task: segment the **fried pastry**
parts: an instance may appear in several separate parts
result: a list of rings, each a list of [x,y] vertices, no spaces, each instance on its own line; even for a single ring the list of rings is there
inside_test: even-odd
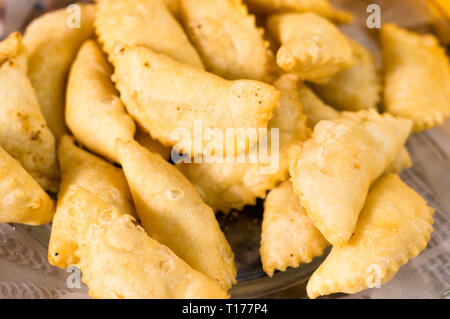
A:
[[[308,127],[312,128],[319,122],[323,120],[330,120],[338,118],[340,116],[340,112],[336,110],[332,107],[324,103],[307,85],[303,83],[299,83],[298,88],[299,94],[299,98],[303,106],[303,111],[307,118],[307,123]]]
[[[341,71],[353,65],[354,61],[352,47],[347,37],[339,31],[337,27],[325,19],[313,13],[288,13],[270,16],[267,21],[267,27],[272,37],[278,41],[281,45],[276,54],[276,60],[279,67],[286,71],[299,74],[303,80],[318,83],[325,83]]]
[[[27,56],[19,33],[12,33],[8,38],[0,43],[0,145],[23,166],[28,173],[45,189],[56,192],[58,188],[58,177],[59,173],[56,158],[55,139],[47,125],[43,115],[34,89],[27,75]]]
[[[349,240],[354,230],[360,212],[364,204],[371,183],[382,174],[393,161],[409,135],[412,124],[410,120],[394,117],[388,114],[379,115],[374,109],[355,113],[345,112],[338,119],[319,122],[315,127],[312,138],[301,145],[292,150],[290,172],[295,192],[300,198],[301,203],[316,226],[328,241],[334,245],[341,245]]]
[[[182,63],[201,69],[203,68],[203,64],[198,54],[189,41],[183,29],[169,11],[164,2],[160,0],[97,0],[98,6],[95,22],[96,32],[105,52],[111,55],[115,44],[119,42],[131,46],[138,45],[145,46],[159,53],[167,55]]]
[[[65,125],[64,114],[66,82],[70,67],[80,47],[93,33],[93,23],[95,12],[95,6],[90,4],[79,4],[81,9],[80,16],[80,26],[69,24],[72,13],[67,12],[66,8],[50,12],[32,21],[26,29],[24,36],[24,41],[29,57],[29,69],[28,73],[37,94],[43,114],[50,129],[53,133],[58,144],[60,137],[68,131]]]
[[[92,228],[92,236],[86,239],[76,252],[80,259],[79,266],[83,273],[82,279],[89,287],[89,293],[96,298],[111,299],[144,299],[148,298],[159,299],[224,299],[230,297],[218,284],[203,274],[193,269],[185,262],[177,256],[167,247],[150,238],[141,227],[134,225],[129,215],[120,216],[112,207],[110,221]]]
[[[412,160],[408,151],[406,147],[402,147],[394,159],[385,171],[385,173],[387,173],[400,174],[402,170],[408,168],[412,166]]]
[[[290,181],[286,181],[269,192],[264,204],[264,214],[262,228],[260,254],[264,271],[271,277],[275,270],[285,271],[289,267],[297,267],[302,263],[310,263],[314,257],[322,255],[325,249],[329,244],[316,227],[306,213],[294,191]]]
[[[372,187],[351,239],[342,245],[333,247],[329,255],[319,268],[312,275],[307,285],[308,296],[312,298],[338,292],[353,293],[382,284],[392,279],[400,267],[410,259],[416,256],[425,248],[433,230],[433,225],[432,215],[435,210],[428,206],[425,200],[406,184],[396,175],[391,174],[380,178]]]
[[[274,67],[274,59],[272,51],[268,49],[269,44],[263,39],[263,30],[256,27],[254,16],[248,14],[246,7],[242,4],[242,0],[180,0],[182,20],[187,32],[202,58],[208,71],[231,80],[242,79],[249,79],[265,81],[269,81]]]
[[[163,0],[163,1],[166,6],[166,7],[173,16],[178,19],[180,15],[180,7],[179,0]]]
[[[76,231],[73,239],[78,244],[75,253],[79,261],[78,265],[83,274],[82,280],[88,285],[90,295],[95,298],[115,299],[132,298],[228,298],[227,293],[217,284],[202,274],[192,269],[183,261],[165,246],[150,238],[141,227],[135,225],[132,217],[128,214],[123,215],[116,207],[105,202],[84,188],[72,185],[68,189],[65,200],[68,209],[66,218]]]
[[[118,158],[115,152],[115,139],[129,140],[133,139],[136,129],[134,122],[131,117],[127,114],[111,79],[112,69],[97,44],[92,40],[87,40],[80,50],[71,70],[68,82],[67,93],[67,103],[65,112],[67,125],[79,143],[85,146],[92,151],[112,161],[118,162]]]
[[[213,149],[218,153],[224,150],[228,153],[235,154],[242,149],[228,147],[223,139],[211,139],[205,134],[197,135],[196,125],[201,132],[210,129],[219,132],[223,137],[227,135],[226,131],[230,129],[240,132],[250,129],[258,133],[260,128],[267,128],[268,123],[279,103],[279,91],[267,84],[251,80],[228,81],[213,74],[184,65],[166,56],[158,54],[143,46],[132,47],[119,45],[111,56],[115,67],[114,79],[119,90],[128,112],[153,138],[159,140],[164,146],[175,146],[176,150],[192,156],[208,153],[208,149]],[[259,134],[248,135],[243,150],[247,150],[260,138]]]
[[[32,177],[21,167],[19,163],[0,147],[0,172],[1,176],[0,185],[0,195],[2,199],[0,202],[0,223],[20,223],[35,226],[49,223],[52,221],[55,210],[54,203],[50,197],[46,193]]]
[[[166,147],[156,140],[153,139],[149,134],[144,132],[142,129],[138,128],[135,135],[135,140],[141,145],[151,152],[158,154],[165,160],[169,160],[171,157],[171,153],[172,149],[170,147]]]
[[[280,107],[274,112],[274,116],[269,123],[269,132],[265,141],[260,143],[264,147],[252,149],[262,155],[267,152],[268,160],[259,157],[256,161],[250,161],[250,155],[246,154],[245,162],[237,162],[237,160],[232,163],[222,162],[182,163],[176,165],[199,191],[205,202],[215,210],[227,213],[233,209],[240,210],[246,205],[255,205],[257,198],[264,198],[268,190],[272,189],[288,178],[288,155],[290,147],[309,138],[310,132],[305,123],[306,119],[302,111],[302,105],[299,100],[299,95],[297,87],[298,77],[292,74],[284,74],[273,85],[281,92]],[[277,143],[274,145],[272,137],[273,129],[278,129]],[[273,145],[276,150],[271,150]]]
[[[367,49],[352,39],[349,39],[353,51],[354,61],[354,65],[340,72],[325,84],[321,85],[313,85],[314,90],[324,102],[341,110],[356,111],[372,108],[375,110],[381,98],[381,79],[377,71],[374,58]]]
[[[442,124],[444,120],[450,116],[450,64],[444,48],[440,46],[438,41],[433,35],[420,35],[400,28],[393,24],[384,24],[381,30],[381,43],[383,59],[385,88],[384,93],[384,107],[387,112],[413,120],[414,124],[414,131],[421,131]]]
[[[250,10],[261,13],[272,14],[275,12],[313,12],[339,23],[350,23],[353,19],[352,15],[349,12],[340,10],[335,10],[330,3],[329,0],[243,0],[249,6]]]

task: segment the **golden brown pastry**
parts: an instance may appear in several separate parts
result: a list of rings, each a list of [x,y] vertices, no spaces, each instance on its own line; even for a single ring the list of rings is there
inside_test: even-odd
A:
[[[264,214],[262,228],[260,254],[264,271],[271,277],[275,270],[285,271],[289,267],[297,267],[302,263],[309,263],[314,257],[322,255],[325,249],[329,244],[316,227],[306,213],[293,189],[292,185],[290,181],[286,181],[269,192],[264,204]]]
[[[242,4],[242,0],[180,0],[182,20],[187,32],[202,58],[208,71],[231,80],[239,79],[270,80],[273,71],[274,57],[263,37],[263,30],[256,27],[254,16],[248,14],[246,7]]]
[[[103,156],[112,161],[118,162],[118,158],[115,152],[115,139],[129,140],[133,139],[136,129],[135,125],[131,117],[127,114],[111,79],[112,69],[97,44],[92,40],[88,40],[83,45],[71,69],[67,90],[66,121],[69,128],[79,143],[96,153]]]
[[[243,162],[235,161],[231,163],[214,161],[210,162],[205,161],[201,163],[181,163],[177,166],[199,191],[205,202],[215,210],[227,213],[233,209],[240,210],[246,205],[254,205],[258,197],[264,198],[267,191],[275,187],[281,182],[288,178],[288,155],[290,147],[304,140],[310,136],[310,131],[305,124],[306,119],[302,111],[302,105],[299,100],[299,95],[297,86],[298,77],[292,74],[284,74],[272,84],[281,92],[280,107],[274,112],[274,116],[269,123],[268,137],[257,146],[251,150],[262,155],[267,152],[268,159],[260,158],[252,161],[248,153]],[[275,131],[271,129],[278,129],[278,139],[274,140],[272,135]],[[271,149],[275,146],[275,151]]]
[[[391,164],[405,142],[410,132],[412,124],[410,120],[394,117],[388,114],[380,115],[375,110],[368,110],[355,113],[345,112],[338,119],[319,122],[314,128],[313,137],[292,151],[290,171],[295,192],[300,198],[301,203],[316,226],[328,241],[334,245],[341,245],[349,240],[354,230],[360,212],[364,204],[371,183],[383,173],[387,167]]]
[[[299,74],[303,80],[319,83],[325,83],[339,72],[353,65],[354,61],[351,45],[347,37],[339,31],[337,27],[325,19],[313,13],[288,13],[270,16],[267,21],[267,28],[270,33],[281,45],[277,52],[276,59],[278,66],[287,72],[291,72]]]
[[[396,175],[391,174],[380,178],[372,187],[351,239],[343,245],[333,247],[329,255],[323,263],[312,275],[307,286],[308,295],[312,298],[338,292],[353,293],[382,284],[392,279],[400,267],[410,259],[416,256],[425,248],[433,230],[433,223],[432,216],[434,209],[428,207],[426,201],[407,185]]]
[[[402,170],[408,168],[412,166],[412,160],[408,151],[406,147],[402,147],[399,152],[391,163],[385,171],[385,173],[387,173],[400,174]]]
[[[334,77],[329,80],[328,83],[321,85],[313,85],[313,88],[320,97],[326,103],[341,110],[356,111],[371,108],[376,109],[381,97],[381,79],[377,71],[374,58],[367,49],[352,39],[349,38],[353,53],[355,64],[352,66],[340,72]]]
[[[247,150],[260,138],[257,134],[248,136],[247,143],[240,148],[229,149],[225,147],[223,138],[218,142],[213,138],[208,137],[206,133],[199,136],[196,132],[196,126],[204,132],[208,129],[216,130],[225,137],[227,129],[241,130],[252,129],[256,131],[260,128],[266,128],[275,108],[279,106],[279,91],[267,84],[251,80],[228,81],[213,74],[180,63],[168,57],[154,52],[146,47],[141,46],[133,47],[119,45],[111,56],[115,67],[114,80],[121,94],[122,99],[129,113],[153,138],[159,140],[164,146],[175,146],[176,150],[193,156],[200,153],[209,154],[211,148],[216,152],[225,151],[234,154],[242,149]]]
[[[313,128],[316,124],[322,120],[330,120],[338,118],[340,116],[340,112],[336,110],[332,107],[324,103],[307,85],[303,83],[299,83],[298,88],[299,94],[299,98],[303,106],[303,111],[307,118],[307,123],[308,127]]]
[[[227,298],[228,294],[217,284],[202,274],[194,270],[178,257],[168,248],[149,237],[141,227],[134,224],[133,218],[129,215],[124,215],[114,206],[108,204],[87,190],[79,186],[70,186],[67,191],[64,204],[68,207],[66,219],[76,231],[74,239],[78,245],[75,252],[78,264],[83,274],[82,280],[88,285],[90,295],[95,298],[113,299],[150,298]]]
[[[95,12],[95,6],[90,4],[80,4],[80,27],[72,26],[69,22],[72,14],[64,8],[59,10],[50,12],[32,21],[28,26],[24,35],[24,41],[29,57],[29,69],[28,73],[37,94],[43,114],[51,131],[52,131],[58,144],[60,137],[68,131],[65,125],[64,114],[66,81],[70,67],[80,47],[85,40],[92,36],[93,32],[93,23]]]
[[[438,40],[433,35],[420,35],[400,28],[393,24],[384,24],[381,30],[381,42],[383,58],[385,83],[384,98],[384,107],[387,112],[413,120],[415,132],[439,125],[450,116],[450,68],[449,61],[444,48],[439,46]]]
[[[180,5],[179,0],[163,0],[163,1],[166,6],[166,7],[173,16],[178,19],[180,15]]]
[[[326,105],[306,84],[299,83],[299,96],[302,103],[302,109],[307,117],[307,123],[308,127],[313,128],[319,122],[323,120],[332,120],[340,117],[341,113],[330,106]],[[412,161],[406,147],[402,147],[392,162],[388,167],[385,172],[398,174],[404,169],[412,166]]]
[[[96,33],[106,52],[111,55],[115,44],[119,42],[130,46],[139,45],[145,46],[159,53],[167,55],[182,63],[201,69],[203,68],[203,64],[196,51],[190,43],[183,29],[169,11],[164,2],[160,0],[97,0],[97,12],[95,21]]]
[[[74,139],[66,135],[62,137],[58,152],[61,169],[62,182],[58,198],[58,203],[56,213],[54,218],[48,252],[49,262],[53,265],[65,268],[78,262],[78,260],[74,253],[79,243],[76,239],[80,236],[80,229],[74,226],[73,219],[77,217],[73,209],[74,203],[68,198],[69,188],[75,186],[83,187],[104,202],[117,208],[120,213],[136,216],[131,194],[128,188],[127,182],[122,170],[103,160],[81,149],[74,144]]]
[[[23,166],[26,170],[44,189],[56,192],[58,188],[58,177],[59,173],[56,160],[55,139],[47,125],[43,115],[34,89],[27,75],[27,56],[19,33],[12,33],[8,38],[0,43],[0,145]]]
[[[193,268],[205,274],[227,291],[236,281],[236,270],[234,264],[234,255],[215,217],[213,210],[203,202],[199,194],[184,176],[173,166],[163,159],[158,154],[152,153],[134,141],[125,142],[118,141],[118,153],[135,202],[137,212],[143,226],[149,235],[162,244],[166,245]]]
[[[309,263],[314,257],[322,255],[325,249],[329,244],[308,216],[298,197],[294,192],[291,181],[286,181],[269,192],[264,203],[264,215],[262,225],[261,244],[260,251],[261,259],[264,271],[271,277],[275,270],[284,271],[289,267],[297,267],[302,263]],[[406,148],[402,147],[400,151],[384,173],[399,173],[405,168],[411,166],[411,160],[408,152]]]
[[[149,134],[144,132],[143,130],[138,128],[135,135],[135,140],[141,145],[147,149],[151,152],[158,154],[165,160],[169,160],[171,157],[171,153],[172,149],[170,147],[166,147],[156,140],[153,139]]]
[[[52,221],[55,210],[54,204],[52,200],[33,178],[21,167],[19,163],[0,147],[0,194],[1,198],[0,205],[0,223],[18,223],[36,226],[49,223]]]
[[[120,216],[113,211],[110,222],[106,225],[102,224],[92,232],[92,238],[83,243],[77,253],[81,260],[79,266],[83,273],[83,280],[89,287],[89,293],[96,298],[108,299],[112,298],[125,299],[143,299],[147,298],[160,299],[225,299],[230,296],[216,283],[203,274],[191,268],[188,264],[178,257],[168,248],[149,237],[142,228],[133,224],[130,216]]]

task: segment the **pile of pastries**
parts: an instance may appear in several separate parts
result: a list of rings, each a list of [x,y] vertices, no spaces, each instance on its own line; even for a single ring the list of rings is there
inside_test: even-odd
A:
[[[368,49],[340,31],[336,24],[352,23],[352,14],[334,9],[327,0],[132,0],[98,0],[93,4],[79,4],[38,17],[29,24],[23,35],[15,31],[0,43],[0,222],[33,225],[52,224],[48,255],[50,264],[63,268],[77,264],[93,298],[229,298],[229,290],[236,281],[235,257],[215,217],[216,212],[240,211],[260,198],[265,198],[260,253],[264,271],[269,275],[309,262],[332,244],[331,252],[308,281],[307,292],[311,298],[338,292],[354,293],[392,279],[399,268],[425,248],[433,230],[433,212],[424,199],[397,176],[412,161],[404,145],[409,135],[438,125],[450,116],[450,69],[448,56],[434,36],[418,34],[387,23],[379,31],[383,62],[380,71]],[[205,134],[197,135],[198,128],[225,135],[228,129],[259,132],[245,136],[244,142],[225,149],[233,161],[220,161],[225,143]],[[258,159],[252,161],[245,156],[262,147],[277,164]],[[235,160],[242,154],[246,161]]]

